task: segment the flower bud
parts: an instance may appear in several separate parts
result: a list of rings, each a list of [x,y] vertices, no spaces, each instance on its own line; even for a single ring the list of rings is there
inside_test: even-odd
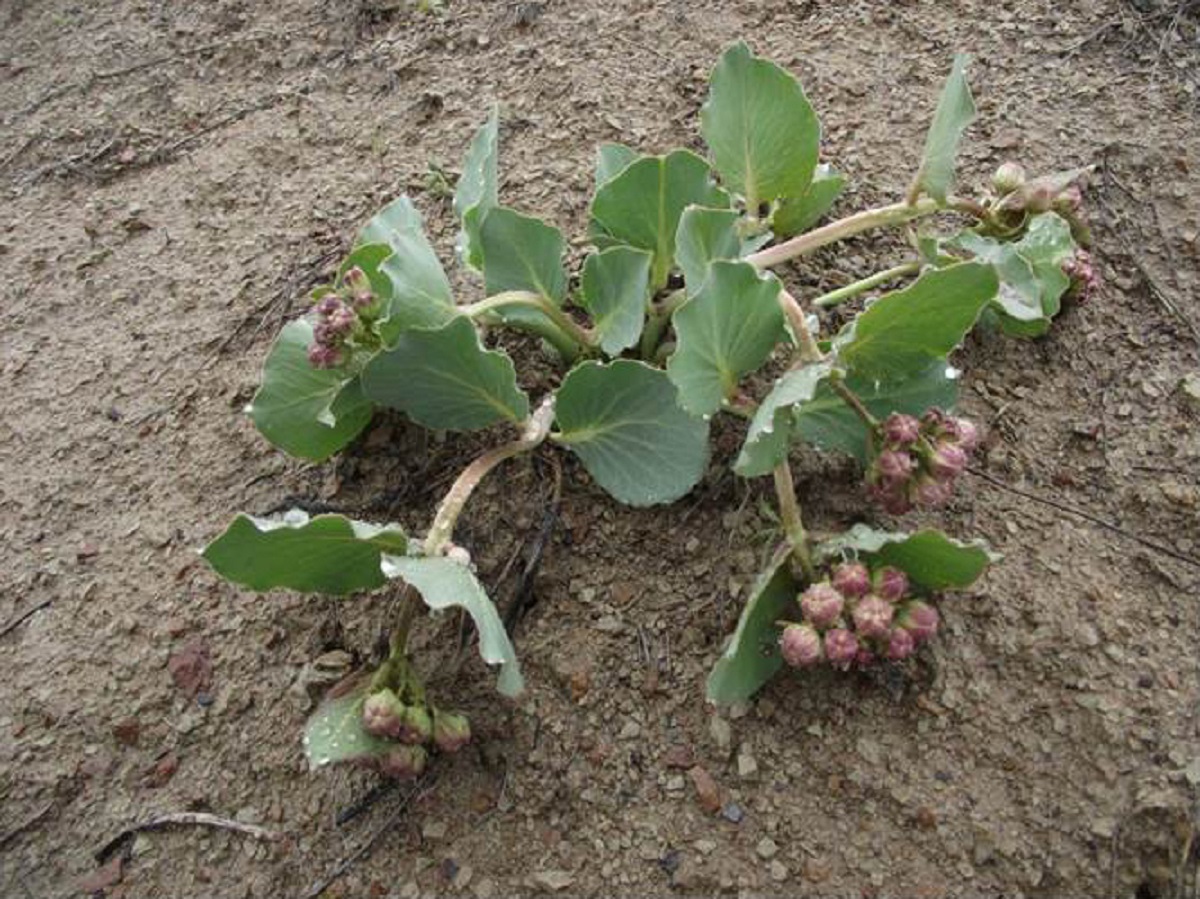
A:
[[[421,775],[426,767],[427,757],[426,751],[422,746],[406,745],[396,745],[380,757],[378,763],[379,770],[383,775],[397,779],[405,780],[415,778]]]
[[[1082,193],[1078,185],[1070,184],[1055,197],[1052,209],[1066,217],[1070,217],[1078,213],[1083,203]]]
[[[375,303],[376,297],[371,291],[367,290],[354,293],[352,300],[355,309],[361,311],[369,309]]]
[[[856,562],[839,565],[833,570],[832,585],[842,596],[854,598],[862,596],[869,592],[871,584],[868,569],[861,563]]]
[[[893,605],[879,596],[869,595],[859,601],[855,605],[852,616],[857,633],[863,638],[881,638],[886,637],[889,631],[894,613]]]
[[[451,753],[456,752],[468,743],[471,738],[471,732],[468,719],[462,715],[435,710],[433,716],[433,740],[441,752]]]
[[[868,648],[860,644],[853,663],[858,667],[863,668],[871,667],[877,660],[876,655]]]
[[[874,582],[874,593],[892,604],[898,602],[908,593],[908,579],[906,573],[900,569],[890,566],[884,566],[875,573]]]
[[[880,478],[886,483],[894,484],[907,480],[913,471],[915,466],[912,457],[906,450],[886,450],[877,457],[875,464],[875,470]]]
[[[361,268],[357,266],[353,266],[344,273],[343,278],[343,284],[353,292],[366,291],[370,291],[370,283],[368,278]]]
[[[810,624],[789,624],[782,631],[779,641],[781,655],[788,665],[801,668],[810,667],[820,662],[823,656],[821,636]]]
[[[391,689],[385,688],[368,696],[364,703],[362,713],[362,721],[364,729],[375,736],[395,739],[400,733],[407,709],[403,703]]]
[[[908,657],[915,651],[916,643],[911,633],[903,627],[896,627],[890,633],[885,655],[889,660],[899,661]]]
[[[328,316],[325,322],[326,333],[336,338],[342,337],[349,334],[353,329],[358,320],[357,314],[349,306],[341,305]]]
[[[912,505],[908,497],[905,484],[872,484],[869,490],[871,497],[882,506],[885,512],[894,515],[901,515],[911,510]]]
[[[1005,196],[1022,187],[1026,179],[1026,175],[1022,166],[1013,162],[1006,162],[997,168],[993,174],[991,181],[993,189],[999,197]]]
[[[924,602],[917,600],[913,600],[906,603],[900,608],[897,620],[899,626],[910,633],[914,641],[919,644],[932,638],[937,632],[940,618],[936,609]]]
[[[951,422],[960,447],[969,454],[979,445],[979,434],[977,426],[969,420],[964,418],[952,418]]]
[[[914,416],[898,413],[891,413],[882,425],[881,430],[884,441],[890,444],[902,447],[915,443],[919,436],[919,422]]]
[[[844,603],[843,597],[829,582],[822,582],[811,586],[801,594],[799,599],[802,612],[806,620],[817,628],[822,630],[834,624],[842,614]]]
[[[918,504],[931,507],[939,507],[948,503],[953,494],[953,484],[949,481],[925,476],[918,480],[913,491],[913,497]]]
[[[433,732],[433,725],[429,714],[424,707],[414,705],[406,708],[394,737],[404,744],[420,745],[429,741]]]
[[[342,306],[341,302],[335,295],[326,295],[316,303],[315,309],[319,316],[327,317],[331,315]]]
[[[958,444],[947,441],[942,441],[930,456],[928,464],[931,472],[935,478],[943,481],[955,478],[967,467],[967,454]]]
[[[856,658],[859,646],[857,638],[851,631],[841,628],[835,628],[826,632],[824,639],[825,656],[834,667],[844,669],[848,667]]]
[[[316,369],[328,369],[335,368],[342,364],[343,358],[341,351],[337,347],[332,347],[321,341],[317,340],[310,345],[307,352],[307,357],[311,366]]]

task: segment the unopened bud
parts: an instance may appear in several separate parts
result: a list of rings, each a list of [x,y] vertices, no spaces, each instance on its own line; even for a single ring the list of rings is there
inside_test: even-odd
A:
[[[865,638],[883,638],[888,634],[894,613],[893,605],[879,596],[869,595],[858,601],[855,606],[852,615],[857,634]]]
[[[423,747],[414,745],[396,745],[380,756],[378,764],[379,771],[386,776],[402,780],[412,779],[421,775],[425,769],[428,755]]]
[[[919,436],[920,424],[914,416],[898,413],[891,413],[882,425],[881,432],[885,442],[898,446],[907,446],[915,443]]]
[[[782,631],[779,642],[781,655],[786,663],[793,667],[809,667],[820,662],[823,656],[821,635],[809,624],[789,624]]]
[[[391,689],[385,688],[368,696],[364,703],[362,714],[362,721],[364,729],[375,736],[396,739],[401,730],[407,709],[403,703]]]
[[[938,507],[943,506],[949,502],[953,494],[953,485],[950,481],[937,479],[932,477],[922,477],[916,484],[913,494],[915,500],[918,504],[930,507]]]
[[[862,596],[869,592],[871,584],[868,569],[861,563],[856,562],[839,565],[833,570],[832,585],[842,596],[854,598]]]
[[[826,632],[824,639],[825,656],[834,667],[845,669],[855,660],[859,647],[857,638],[851,631],[841,628],[835,628]]]
[[[895,603],[901,600],[908,591],[908,578],[905,572],[892,566],[885,566],[876,572],[874,579],[874,592],[879,596],[889,602]]]
[[[341,301],[335,296],[331,295],[327,295],[318,301],[315,307],[316,312],[323,317],[327,317],[331,315],[342,306]]]
[[[929,468],[934,477],[943,481],[957,477],[966,467],[968,461],[966,453],[957,443],[943,442],[935,448],[929,459]]]
[[[922,643],[932,638],[937,632],[940,618],[936,609],[924,602],[917,600],[913,600],[904,604],[900,609],[897,618],[898,625],[910,633],[916,643]]]
[[[822,582],[811,586],[800,595],[801,610],[806,620],[817,628],[822,630],[834,624],[842,614],[844,603],[844,597],[828,582]]]
[[[894,484],[907,480],[912,473],[915,467],[912,457],[907,451],[890,449],[880,453],[876,460],[875,469],[879,477],[887,484]]]
[[[966,418],[953,418],[951,421],[959,444],[965,452],[970,453],[979,445],[979,432],[975,424]]]
[[[991,180],[992,186],[997,195],[1003,197],[1022,187],[1026,179],[1026,173],[1022,166],[1014,162],[1006,162],[996,169]]]
[[[416,745],[424,744],[430,740],[433,732],[433,725],[429,714],[424,707],[413,705],[406,708],[395,737],[402,743]]]
[[[310,345],[307,352],[307,357],[311,366],[316,369],[328,369],[335,368],[342,364],[343,358],[341,351],[337,347],[332,347],[321,341],[317,340]]]
[[[435,710],[433,717],[433,739],[438,748],[443,752],[450,753],[456,752],[468,743],[471,738],[471,729],[467,718],[462,715]]]
[[[343,284],[353,292],[370,291],[370,283],[368,278],[361,268],[357,266],[353,266],[344,273],[343,280]]]
[[[870,487],[870,496],[881,505],[885,512],[894,515],[901,515],[911,510],[912,504],[908,497],[904,484],[875,484]]]
[[[890,634],[886,651],[886,657],[893,661],[899,661],[908,657],[915,651],[916,643],[911,633],[902,627],[893,628]]]

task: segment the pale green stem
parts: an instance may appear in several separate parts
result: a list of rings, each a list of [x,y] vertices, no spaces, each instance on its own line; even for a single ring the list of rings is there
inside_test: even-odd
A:
[[[815,580],[815,570],[808,542],[808,536],[802,520],[800,509],[788,460],[786,458],[773,469],[774,484],[780,508],[780,515],[786,537],[794,555],[809,582]]]
[[[644,360],[653,358],[661,340],[663,334],[675,310],[679,308],[688,298],[685,290],[680,289],[669,293],[660,303],[651,303],[639,347],[639,354]]]
[[[822,295],[813,301],[813,305],[823,308],[831,307],[860,294],[893,280],[913,274],[919,271],[920,263],[913,261],[898,265],[851,283]]]
[[[576,356],[581,347],[594,347],[599,341],[598,335],[593,331],[581,325],[554,303],[542,295],[527,291],[506,291],[489,297],[481,301],[459,308],[462,313],[473,319],[505,308],[518,307],[535,309],[543,313],[553,324],[559,333],[538,327],[537,332],[551,342],[570,359]],[[512,323],[516,327],[534,327],[523,323]]]

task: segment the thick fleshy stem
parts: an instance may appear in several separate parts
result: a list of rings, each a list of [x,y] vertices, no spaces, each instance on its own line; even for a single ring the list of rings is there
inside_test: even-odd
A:
[[[774,483],[780,507],[780,515],[784,530],[794,556],[809,583],[815,580],[816,573],[808,543],[808,536],[802,520],[800,509],[788,460],[786,458],[773,469]]]
[[[879,272],[831,291],[819,297],[813,301],[813,305],[822,308],[829,308],[837,305],[860,294],[891,281],[917,273],[920,269],[920,262],[910,261]]]
[[[574,359],[583,348],[589,348],[597,345],[598,337],[595,332],[581,325],[555,304],[539,294],[528,291],[506,291],[460,308],[461,313],[473,318],[512,307],[536,309],[544,315],[554,327],[534,327],[531,323],[520,326],[534,331],[548,340],[569,360]]]
[[[797,354],[801,362],[808,364],[819,362],[824,358],[815,338],[808,326],[804,310],[794,296],[785,288],[781,288],[778,295],[778,303],[795,337],[797,344]]]

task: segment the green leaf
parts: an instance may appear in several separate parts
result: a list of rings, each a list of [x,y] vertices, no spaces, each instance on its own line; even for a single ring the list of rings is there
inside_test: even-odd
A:
[[[879,531],[859,523],[843,535],[820,544],[817,548],[818,555],[827,559],[849,556],[860,558],[870,566],[891,565],[903,570],[914,585],[926,592],[934,592],[951,588],[964,588],[975,582],[991,563],[999,561],[1001,556],[992,552],[983,541],[963,542],[949,537],[940,531],[927,529],[914,534]]]
[[[668,364],[667,373],[678,389],[682,406],[693,415],[708,415],[718,410],[725,399],[733,394],[740,378],[766,361],[775,345],[784,337],[783,316],[777,300],[781,286],[773,276],[762,277],[753,266],[744,262],[715,261],[711,264],[708,275],[698,292],[675,312],[672,319],[677,337],[677,347]]]
[[[817,166],[812,180],[805,192],[799,197],[783,200],[775,210],[771,220],[773,232],[779,237],[789,237],[806,231],[814,225],[827,213],[843,190],[846,182],[845,176],[835,171],[826,163]]]
[[[524,684],[515,652],[494,604],[468,567],[445,557],[388,557],[383,559],[383,571],[389,577],[399,577],[416,589],[430,609],[439,610],[454,607],[461,607],[472,617],[479,635],[479,653],[486,664],[501,666],[496,688],[505,696],[515,697],[523,692]]]
[[[945,358],[965,338],[986,305],[996,296],[999,284],[993,266],[972,262],[965,262],[941,269],[929,270],[909,286],[881,297],[857,318],[851,330],[837,340],[839,361],[858,377],[878,379],[901,379],[925,368],[934,360]]]
[[[581,303],[590,315],[600,336],[600,346],[605,353],[613,357],[637,343],[642,332],[649,290],[649,280],[652,257],[650,253],[630,247],[616,246],[591,255],[585,261],[581,278]]]
[[[974,118],[976,110],[965,75],[965,69],[970,57],[960,54],[955,57],[952,69],[939,100],[931,127],[927,135],[923,157],[917,177],[918,186],[939,202],[944,202],[953,183],[955,162],[959,142],[964,131]]]
[[[606,142],[598,145],[595,175],[595,185],[597,189],[620,173],[633,162],[639,158],[638,152],[628,146],[614,142]]]
[[[312,324],[306,319],[298,319],[283,328],[266,361],[262,382],[247,410],[256,427],[272,444],[293,456],[314,461],[322,461],[345,446],[365,428],[373,415],[373,406],[364,396],[359,380],[338,369],[314,369],[308,361],[307,350],[313,339]]]
[[[498,109],[493,106],[485,123],[476,133],[468,150],[456,188],[453,204],[454,210],[461,222],[461,229],[457,244],[459,254],[464,263],[478,270],[482,270],[482,253],[478,243],[478,232],[489,211],[498,205]]]
[[[518,386],[513,362],[505,353],[484,349],[474,325],[461,315],[439,329],[415,329],[402,333],[393,349],[379,353],[365,368],[362,377],[364,392],[375,402],[400,410],[424,427],[454,430],[474,430],[505,420],[516,423],[525,419],[529,411],[528,399]]]
[[[672,266],[677,226],[683,210],[692,204],[717,208],[729,208],[729,197],[712,182],[710,169],[704,160],[690,151],[677,150],[665,156],[644,157],[632,162],[598,189],[591,204],[592,235],[611,246],[615,242],[653,252],[652,285],[656,290],[665,285]]]
[[[707,699],[714,704],[726,705],[747,700],[781,668],[782,662],[778,647],[780,629],[776,623],[795,604],[799,585],[791,573],[786,550],[781,550],[774,557],[753,588],[730,643],[710,674],[707,683]]]
[[[309,718],[304,729],[303,744],[306,756],[312,769],[321,768],[331,764],[361,762],[383,755],[396,745],[391,741],[374,736],[365,730],[362,723],[362,709],[370,687],[370,678],[365,678],[350,692],[323,701]]]
[[[568,374],[556,395],[556,416],[560,432],[552,437],[574,451],[599,485],[618,500],[636,507],[671,502],[687,493],[703,475],[708,459],[708,423],[688,415],[679,405],[676,390],[664,372],[634,360],[617,360],[607,364],[586,361]]]
[[[689,206],[681,216],[676,236],[675,257],[684,276],[688,296],[694,296],[707,278],[710,264],[717,260],[737,260],[742,254],[742,242],[738,232],[738,213],[733,210]]]
[[[787,373],[777,381],[769,394],[763,399],[752,420],[740,454],[734,465],[735,472],[744,477],[753,477],[768,474],[787,457],[793,434],[795,414],[798,407],[813,399],[818,388],[832,369],[832,364],[828,361],[805,366]]]
[[[487,294],[493,295],[507,291],[526,291],[538,294],[560,305],[566,293],[566,274],[562,264],[565,242],[561,231],[535,218],[521,214],[505,207],[496,207],[487,214],[478,233]]]
[[[201,554],[217,572],[227,579],[259,591],[282,587],[303,592],[341,595],[381,586],[385,581],[380,568],[381,553],[402,554],[407,551],[407,537],[397,525],[375,526],[336,515],[321,515],[311,519],[304,511],[293,509],[280,519],[262,519],[240,514],[223,534],[205,548]]]
[[[954,371],[943,361],[937,361],[911,377],[898,380],[875,381],[850,375],[845,380],[845,385],[855,392],[874,416],[881,419],[894,412],[918,415],[933,407],[950,410],[956,402],[958,385]],[[851,455],[862,462],[866,461],[867,430],[862,421],[826,383],[821,383],[812,400],[794,407],[793,435],[826,450],[839,450]]]
[[[401,196],[378,212],[361,231],[356,242],[356,254],[362,250],[370,250],[372,245],[384,245],[388,250],[388,255],[377,263],[359,263],[378,293],[376,276],[382,276],[389,284],[385,321],[379,330],[389,346],[401,331],[413,327],[437,327],[448,321],[455,313],[455,305],[446,275],[425,234],[420,213],[407,196]]]
[[[739,42],[726,49],[712,74],[708,100],[701,109],[701,130],[725,185],[745,197],[747,210],[756,211],[760,203],[802,196],[811,181],[818,158],[820,127],[816,116],[796,78],[772,62],[753,56],[745,43]]]

